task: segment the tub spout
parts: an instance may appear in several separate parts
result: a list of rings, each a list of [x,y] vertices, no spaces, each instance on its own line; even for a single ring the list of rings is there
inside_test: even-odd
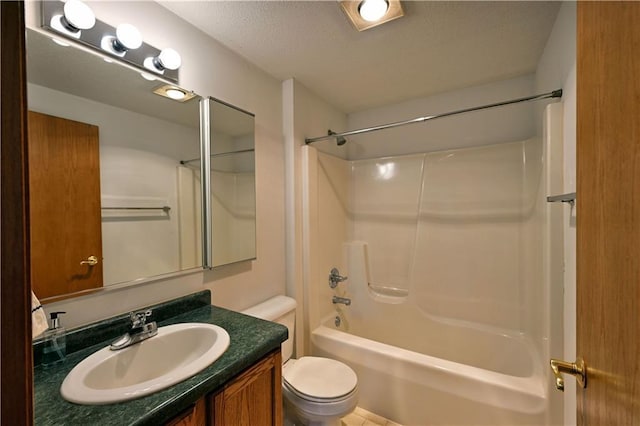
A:
[[[351,299],[349,298],[334,296],[333,295],[332,302],[334,304],[343,304],[347,306],[349,306],[351,303]]]

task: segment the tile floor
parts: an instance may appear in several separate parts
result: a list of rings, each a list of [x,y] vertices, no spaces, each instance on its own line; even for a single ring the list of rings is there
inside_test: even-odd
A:
[[[344,426],[402,426],[383,417],[370,412],[359,407],[357,407],[352,413],[346,416],[341,419],[341,425]]]

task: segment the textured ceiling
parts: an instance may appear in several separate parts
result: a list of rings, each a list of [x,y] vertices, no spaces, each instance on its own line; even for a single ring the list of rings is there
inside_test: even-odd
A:
[[[403,1],[405,17],[363,32],[355,31],[340,9],[339,2],[331,1],[160,1],[164,6],[279,80],[293,77],[332,105],[348,113],[442,92],[504,79],[534,72],[558,12],[560,2],[429,2]]]

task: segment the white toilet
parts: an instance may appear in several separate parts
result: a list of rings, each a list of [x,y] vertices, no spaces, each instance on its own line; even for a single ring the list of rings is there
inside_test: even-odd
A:
[[[340,418],[348,414],[354,410],[357,404],[358,391],[357,386],[357,377],[354,371],[342,362],[326,358],[307,356],[292,360],[296,301],[290,297],[282,296],[277,296],[243,311],[244,314],[271,321],[284,325],[288,328],[289,338],[282,343],[283,375],[283,397],[285,408],[285,424],[324,425],[330,425],[339,424]]]

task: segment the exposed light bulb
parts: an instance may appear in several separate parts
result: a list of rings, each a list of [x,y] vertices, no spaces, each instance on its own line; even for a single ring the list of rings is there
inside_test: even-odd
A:
[[[178,69],[181,65],[181,57],[177,51],[171,48],[164,48],[160,53],[157,58],[163,67],[170,70],[174,70]]]
[[[163,74],[165,69],[174,70],[178,69],[181,65],[181,58],[178,52],[171,48],[166,48],[161,51],[159,55],[155,57],[147,57],[143,63],[144,67],[159,74]]]
[[[124,57],[127,51],[130,50],[139,48],[142,44],[142,36],[136,27],[130,24],[120,24],[116,29],[116,36],[108,35],[104,36],[101,40],[101,48],[106,51],[119,57]]]
[[[64,18],[71,27],[76,30],[84,30],[92,28],[95,24],[95,15],[91,8],[80,0],[68,0],[64,5]]]
[[[386,0],[363,0],[360,4],[358,8],[358,12],[364,20],[370,22],[374,22],[382,18],[387,12],[389,5]]]
[[[134,26],[130,24],[119,24],[116,30],[116,38],[114,42],[114,48],[119,49],[125,48],[125,50],[138,49],[142,44],[142,36],[138,29]]]

